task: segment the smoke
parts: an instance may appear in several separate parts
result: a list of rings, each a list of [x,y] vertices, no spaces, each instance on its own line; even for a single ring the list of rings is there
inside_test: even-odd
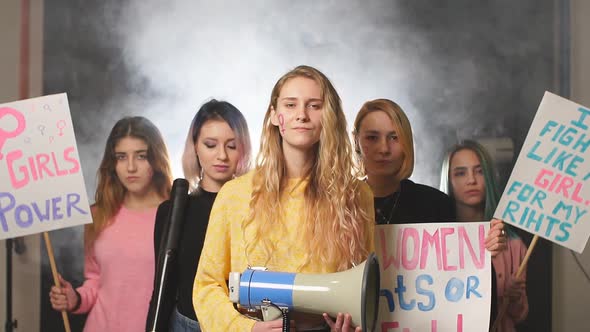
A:
[[[168,142],[174,164],[175,175],[180,176],[180,153],[189,122],[200,105],[212,98],[225,99],[235,104],[245,115],[248,121],[255,151],[258,147],[262,121],[273,84],[283,73],[299,64],[307,64],[319,68],[332,80],[342,98],[349,126],[361,105],[368,99],[389,98],[399,103],[408,115],[414,128],[417,162],[413,178],[417,181],[436,186],[442,153],[459,138],[509,136],[520,145],[526,132],[513,126],[522,122],[527,127],[543,92],[551,83],[551,57],[546,55],[547,40],[540,40],[539,26],[551,17],[551,2],[546,0],[544,12],[538,2],[513,3],[506,1],[477,8],[464,6],[470,2],[457,1],[435,8],[430,2],[426,4],[383,1],[297,1],[258,1],[254,2],[220,1],[213,3],[198,1],[176,1],[164,4],[155,0],[126,2],[113,26],[124,65],[129,74],[129,82],[139,82],[139,88],[133,88],[135,104],[160,127]],[[526,92],[527,76],[531,74],[540,76]],[[116,99],[109,107],[113,108],[129,102]],[[527,25],[519,19],[527,16]]]
[[[189,124],[200,105],[212,98],[227,100],[240,109],[248,121],[254,150],[258,149],[263,118],[273,85],[280,76],[297,65],[305,64],[317,67],[331,79],[342,99],[350,130],[357,111],[365,101],[377,98],[391,98],[405,110],[413,127],[416,156],[414,181],[438,187],[440,165],[444,151],[461,138],[506,137],[513,141],[518,152],[544,91],[554,89],[554,5],[552,0],[503,0],[475,3],[470,0],[437,1],[343,0],[260,1],[132,0],[120,1],[48,0],[45,6],[44,77],[45,94],[67,92],[88,194],[91,202],[96,188],[96,174],[108,132],[119,118],[129,115],[145,115],[159,127],[168,144],[175,176],[182,176],[180,158]],[[52,232],[54,250],[67,278],[82,278],[82,227]],[[42,310],[42,321],[50,327],[51,312]],[[50,279],[47,261],[43,259],[44,282]]]
[[[107,0],[100,2],[54,0],[46,8],[44,94],[67,91],[88,193],[91,201],[96,187],[96,173],[108,133],[117,119],[129,115],[145,115],[161,129],[169,148],[175,177],[182,176],[180,158],[189,124],[200,105],[212,98],[227,100],[237,106],[247,118],[255,153],[258,148],[263,118],[273,85],[282,74],[301,63],[319,68],[331,79],[342,99],[349,127],[361,105],[369,99],[388,98],[401,104],[413,126],[416,158],[413,180],[437,187],[443,152],[460,138],[506,137],[513,141],[518,152],[544,90],[553,88],[553,1],[498,1],[474,6],[467,0],[447,1],[443,3],[378,0],[369,2],[358,0],[336,1],[208,1]]]
[[[224,0],[214,2],[181,0],[166,2],[151,0],[108,1],[72,6],[70,1],[54,0],[64,5],[50,7],[46,31],[47,61],[53,68],[47,69],[45,86],[51,91],[68,91],[89,195],[93,196],[96,170],[108,132],[116,120],[125,115],[145,115],[161,129],[170,150],[175,176],[181,176],[180,156],[190,121],[201,104],[212,98],[225,99],[237,106],[247,117],[254,148],[258,149],[262,120],[273,84],[283,73],[301,63],[318,67],[332,80],[342,99],[349,126],[361,105],[368,99],[389,98],[399,103],[408,115],[414,129],[416,156],[415,181],[437,186],[438,171],[444,151],[459,139],[478,137],[508,137],[520,146],[544,90],[552,88],[553,44],[552,33],[553,1],[501,1],[474,7],[468,0],[457,0],[443,3],[375,1],[263,1],[249,2]]]
[[[341,96],[349,127],[361,105],[369,99],[388,98],[400,104],[407,114],[413,127],[416,154],[415,181],[437,187],[443,152],[460,138],[509,137],[519,149],[544,90],[552,88],[553,74],[553,1],[498,1],[474,6],[467,0],[447,1],[443,3],[378,0],[374,1],[210,1],[107,0],[100,2],[54,0],[46,7],[45,34],[45,94],[67,91],[88,193],[91,201],[96,187],[96,173],[108,133],[117,119],[129,115],[145,115],[161,129],[169,148],[175,177],[182,176],[180,158],[189,124],[200,105],[212,98],[227,100],[237,106],[247,118],[255,153],[258,148],[263,118],[273,85],[282,74],[301,63],[319,68],[330,78]]]
[[[129,1],[121,16],[133,15],[135,19],[120,22],[123,59],[132,74],[132,80],[145,82],[150,91],[157,91],[157,96],[143,111],[159,125],[167,139],[174,160],[178,161],[190,119],[201,104],[211,98],[225,99],[236,105],[245,115],[248,121],[254,148],[258,147],[262,123],[273,85],[282,74],[299,64],[307,64],[319,68],[331,79],[341,96],[349,125],[364,101],[379,97],[402,99],[409,108],[407,81],[413,76],[410,68],[403,64],[410,54],[397,46],[407,33],[407,28],[397,29],[390,24],[399,20],[403,14],[386,1],[366,3],[359,1],[348,1],[345,6],[333,1],[317,2],[258,1],[254,2],[221,1],[214,4],[190,1],[177,1],[170,5],[163,6],[157,1]],[[415,44],[427,45],[426,41],[414,37]],[[176,161],[175,170],[178,175],[181,166]]]

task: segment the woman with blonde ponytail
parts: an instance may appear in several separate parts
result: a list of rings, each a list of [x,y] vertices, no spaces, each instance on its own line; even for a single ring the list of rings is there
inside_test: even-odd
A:
[[[274,271],[314,273],[329,273],[346,270],[365,260],[373,249],[374,221],[373,198],[369,186],[357,179],[351,155],[352,149],[346,130],[346,121],[338,94],[326,76],[316,69],[308,66],[299,66],[281,77],[273,89],[264,121],[260,150],[255,169],[241,177],[226,183],[219,193],[213,207],[193,291],[193,303],[203,329],[211,331],[269,331],[282,328],[282,321],[260,322],[239,313],[229,300],[226,282],[229,272],[242,271],[249,267],[262,266]],[[335,322],[329,317],[313,316],[294,313],[295,328],[299,331],[318,330],[318,325],[335,330],[349,330],[350,318],[349,314],[337,316]]]

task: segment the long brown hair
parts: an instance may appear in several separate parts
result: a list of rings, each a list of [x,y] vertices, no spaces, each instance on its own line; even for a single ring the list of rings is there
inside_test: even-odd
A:
[[[277,102],[281,89],[288,80],[297,77],[305,77],[313,80],[319,84],[322,92],[323,106],[321,121],[322,127],[319,141],[309,176],[309,182],[304,192],[304,205],[305,203],[303,242],[307,247],[307,257],[301,268],[313,261],[321,265],[334,267],[338,270],[344,270],[366,258],[368,254],[366,227],[367,223],[373,223],[374,216],[370,216],[362,208],[360,202],[361,193],[351,157],[351,145],[346,130],[346,120],[342,109],[340,97],[327,77],[317,69],[307,66],[298,66],[281,77],[274,86],[264,121],[260,149],[255,170],[249,216],[242,225],[243,230],[249,226],[255,227],[255,236],[245,246],[248,253],[260,240],[267,255],[271,255],[275,245],[265,236],[281,220],[273,217],[282,215],[280,197],[287,183],[286,170],[279,129],[271,122],[271,110],[277,108]]]
[[[156,126],[146,118],[139,116],[122,118],[113,127],[107,139],[102,160],[97,173],[98,183],[95,195],[95,203],[92,207],[93,223],[85,226],[85,247],[87,251],[92,249],[95,242],[99,235],[110,223],[121,207],[127,191],[117,176],[115,168],[116,167],[115,148],[118,142],[125,137],[131,137],[143,140],[148,146],[148,160],[153,170],[152,182],[158,194],[163,198],[168,196],[171,188],[172,175],[167,148],[160,132]]]

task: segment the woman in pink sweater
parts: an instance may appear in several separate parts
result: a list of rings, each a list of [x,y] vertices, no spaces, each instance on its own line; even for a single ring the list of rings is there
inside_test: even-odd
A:
[[[145,321],[152,289],[155,266],[153,251],[153,233],[156,210],[159,204],[169,196],[172,178],[167,149],[159,130],[148,120],[142,117],[126,117],[117,122],[108,137],[102,161],[98,173],[98,184],[92,209],[93,223],[85,227],[85,283],[75,290],[70,283],[60,277],[61,288],[53,286],[50,293],[51,305],[55,310],[89,314],[83,331],[142,331],[145,327]]]
[[[443,164],[441,175],[441,189],[447,192],[455,202],[457,221],[482,221],[492,219],[499,199],[492,160],[488,153],[479,143],[472,141],[466,141],[455,146],[448,154]],[[499,238],[502,243],[498,243],[498,250],[491,250],[493,267],[495,271],[495,278],[497,298],[497,303],[492,303],[492,322],[495,320],[495,309],[501,310],[504,301],[509,303],[506,313],[502,315],[498,331],[505,332],[515,331],[515,324],[525,319],[528,313],[528,302],[526,292],[526,271],[517,279],[515,275],[526,253],[526,246],[517,234],[507,225],[503,224],[499,219],[492,220],[491,232],[501,230],[502,234]],[[498,237],[489,239],[497,241]],[[487,242],[485,247],[490,248]]]

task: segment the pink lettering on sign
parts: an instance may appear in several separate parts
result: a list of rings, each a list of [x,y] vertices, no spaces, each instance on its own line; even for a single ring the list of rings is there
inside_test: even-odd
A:
[[[453,234],[455,230],[456,229],[448,227],[444,227],[440,229],[442,242],[441,240],[441,246],[443,262],[443,269],[446,271],[456,271],[458,267],[451,265],[448,264],[448,258],[447,254],[448,252],[446,242],[447,242],[446,237]]]
[[[459,241],[459,260],[460,268],[465,268],[465,246],[468,249],[473,263],[477,269],[483,269],[485,261],[485,230],[483,225],[480,225],[478,228],[479,243],[476,243],[479,254],[479,259],[477,258],[477,254],[474,248],[464,227],[460,226],[458,229]]]
[[[392,321],[381,322],[381,332],[397,331],[406,332],[410,332],[415,331],[407,327],[401,327],[400,322],[396,321],[390,322]],[[456,321],[456,327],[453,331],[459,332],[463,332],[463,314],[458,314]],[[438,322],[435,318],[431,320],[430,332],[438,332]],[[424,329],[420,330],[425,332]]]
[[[60,155],[55,152],[47,153],[41,153],[28,157],[24,160],[22,150],[13,150],[7,154],[6,162],[12,187],[16,189],[24,187],[31,181],[37,181],[52,177],[60,177],[65,175],[78,173],[80,170],[80,162],[72,155],[75,151],[74,147],[68,147]],[[63,167],[64,162],[67,166]]]
[[[382,332],[386,332],[392,329],[397,329],[401,326],[399,326],[399,322],[383,322],[381,325],[381,330]],[[404,328],[403,327],[402,332],[410,332],[410,329],[408,328]]]
[[[406,228],[403,233],[402,242],[402,251],[405,255],[402,255],[402,263],[403,267],[407,270],[414,270],[418,264],[420,257],[419,251],[420,249],[420,238],[419,234],[417,230],[413,228]],[[409,245],[407,244],[411,241],[412,243],[412,252],[408,249]]]
[[[484,225],[479,225],[476,237],[470,237],[464,226],[448,227],[442,227],[430,233],[424,229],[421,234],[416,228],[410,227],[399,228],[394,235],[396,239],[388,238],[384,228],[379,228],[377,238],[380,244],[382,269],[384,272],[390,267],[397,269],[401,267],[406,270],[426,269],[429,260],[435,260],[437,270],[454,271],[467,268],[469,262],[478,269],[483,269],[485,265],[485,230]],[[459,257],[458,266],[450,264],[449,257]],[[394,242],[393,249],[386,244]],[[454,243],[450,247],[449,243]]]
[[[541,169],[534,181],[534,184],[538,187],[562,196],[566,198],[569,198],[579,203],[584,202],[584,198],[580,197],[580,193],[582,190],[583,184],[580,182],[576,182],[573,177],[563,175],[548,169]]]
[[[422,243],[420,265],[420,269],[422,270],[426,268],[427,259],[430,251],[430,247],[433,247],[434,253],[436,254],[437,266],[438,270],[441,270],[442,264],[441,250],[439,232],[437,229],[431,236],[425,229],[423,233]]]
[[[26,124],[25,118],[22,113],[12,108],[4,107],[0,109],[0,119],[5,117],[9,115],[13,117],[16,121],[17,125],[15,129],[11,131],[7,131],[0,127],[0,160],[2,160],[4,156],[3,157],[2,150],[3,146],[7,139],[16,137],[24,131]]]

